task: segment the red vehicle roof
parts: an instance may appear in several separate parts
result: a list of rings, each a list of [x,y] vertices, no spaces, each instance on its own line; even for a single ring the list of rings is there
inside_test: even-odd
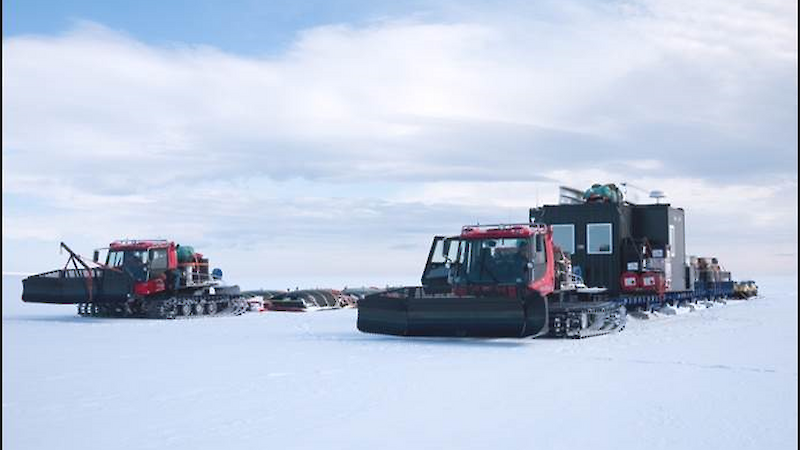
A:
[[[172,242],[164,240],[120,240],[112,242],[108,247],[112,250],[145,250],[153,248],[166,248],[174,244]]]
[[[508,238],[523,238],[546,232],[548,226],[537,224],[510,224],[508,225],[486,225],[464,226],[460,236],[463,239],[485,239]]]

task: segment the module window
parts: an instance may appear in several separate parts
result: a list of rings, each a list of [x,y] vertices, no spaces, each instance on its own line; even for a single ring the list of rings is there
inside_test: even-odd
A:
[[[612,241],[612,225],[608,223],[603,223],[599,224],[587,224],[587,253],[592,254],[610,254],[613,252]]]
[[[553,242],[565,253],[570,255],[575,253],[575,233],[573,224],[558,224],[552,225],[553,237]]]

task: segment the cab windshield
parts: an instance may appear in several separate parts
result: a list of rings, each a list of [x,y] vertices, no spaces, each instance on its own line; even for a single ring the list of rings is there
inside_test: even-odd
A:
[[[149,263],[152,255],[147,249],[141,250],[119,250],[109,251],[106,265],[110,267],[120,268],[127,273],[137,281],[144,281],[148,279],[149,273]]]
[[[456,283],[477,284],[514,284],[527,282],[529,276],[528,263],[530,259],[530,240],[526,238],[500,238],[496,239],[463,240],[464,247],[460,255],[456,278]]]
[[[136,263],[140,264],[147,264],[148,260],[148,250],[125,250],[123,251],[109,251],[106,265],[113,267],[122,267],[123,265]]]

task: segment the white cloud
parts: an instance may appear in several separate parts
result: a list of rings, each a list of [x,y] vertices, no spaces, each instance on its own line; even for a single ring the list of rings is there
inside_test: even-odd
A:
[[[764,238],[777,247],[796,239],[797,93],[796,2],[678,2],[645,1],[589,7],[574,3],[544,4],[544,17],[525,7],[518,11],[463,11],[444,23],[388,19],[358,28],[342,24],[305,30],[284,53],[270,57],[244,57],[192,45],[152,46],[96,24],[84,23],[62,36],[10,36],[3,40],[3,243],[83,236],[87,246],[124,235],[171,236],[228,248],[258,241],[265,252],[285,235],[308,255],[325,247],[327,258],[300,258],[311,273],[324,274],[332,263],[332,239],[338,252],[350,247],[352,266],[373,265],[375,249],[423,248],[429,234],[454,230],[463,221],[525,219],[529,205],[554,200],[558,183],[582,188],[596,181],[622,181],[665,190],[676,203],[701,216],[741,214],[748,226],[772,233]],[[400,267],[416,273],[423,257],[405,252]],[[285,265],[267,258],[259,270],[277,270]],[[249,261],[232,261],[238,270],[255,275]]]

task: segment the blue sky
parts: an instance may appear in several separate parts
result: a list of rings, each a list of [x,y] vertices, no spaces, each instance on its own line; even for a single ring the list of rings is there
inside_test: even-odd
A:
[[[85,253],[120,237],[163,237],[201,248],[237,282],[265,287],[413,282],[418,278],[432,234],[456,233],[460,225],[477,221],[526,221],[528,207],[556,201],[559,184],[584,188],[595,182],[623,182],[667,192],[667,200],[686,209],[688,253],[719,256],[727,267],[745,278],[773,272],[796,274],[797,212],[797,4],[784,1],[632,0],[621,2],[361,2],[3,2],[3,271],[28,273],[51,269],[62,261],[56,247],[61,239]]]
[[[362,23],[383,18],[412,16],[429,18],[441,17],[440,10],[446,6],[446,2],[407,1],[403,2],[354,0],[332,1],[316,0],[299,2],[286,0],[264,1],[190,1],[186,0],[164,1],[69,1],[57,2],[42,0],[4,2],[3,37],[24,34],[49,34],[60,33],[74,26],[76,21],[90,21],[100,23],[112,29],[123,30],[138,40],[157,45],[179,42],[212,46],[235,53],[253,55],[274,53],[290,44],[300,30],[333,23]]]

